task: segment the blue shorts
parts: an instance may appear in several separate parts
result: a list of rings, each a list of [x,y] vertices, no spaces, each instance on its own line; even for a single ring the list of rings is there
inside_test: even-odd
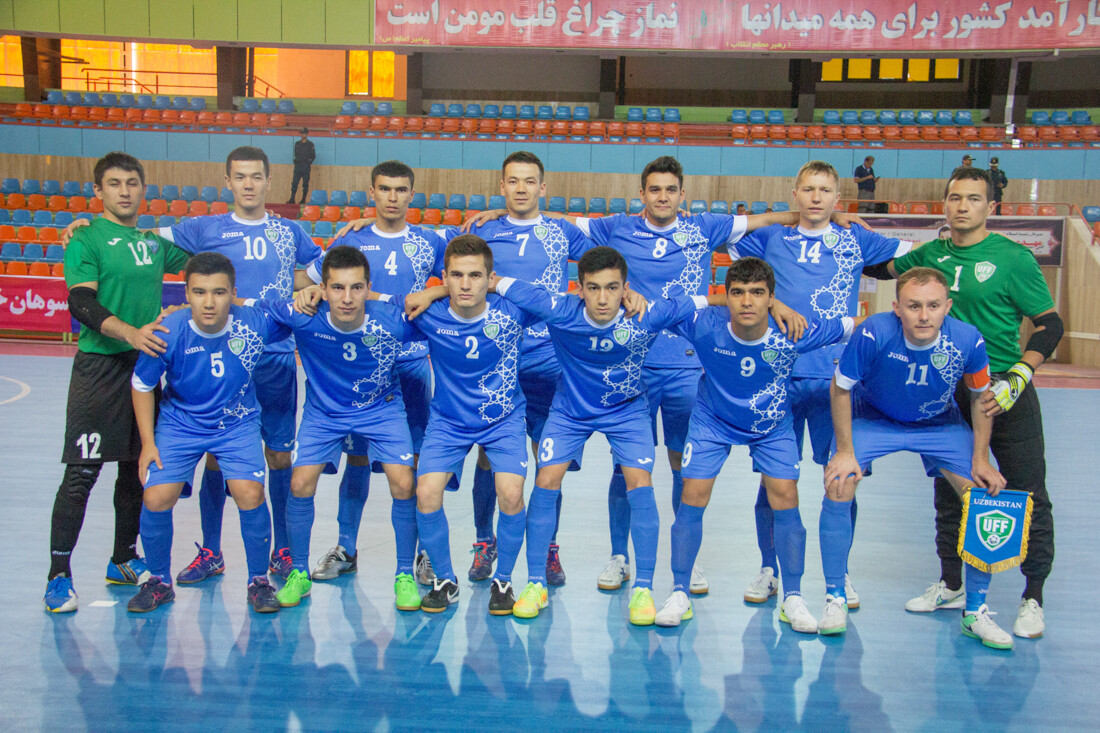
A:
[[[644,367],[642,377],[648,397],[652,439],[654,445],[658,445],[657,416],[659,408],[661,414],[664,440],[666,448],[674,452],[683,452],[693,409],[695,405],[699,382],[702,375],[702,368],[654,368]]]
[[[264,444],[271,450],[277,452],[288,452],[292,450],[295,439],[295,420],[297,408],[297,366],[295,354],[291,353],[264,353],[254,368],[252,377],[256,388],[257,398],[261,411],[261,433]]]
[[[792,378],[788,385],[788,392],[794,423],[794,433],[797,441],[798,455],[802,456],[805,431],[808,425],[813,453],[813,461],[822,466],[826,465],[831,454],[831,446],[834,441],[834,430],[831,415],[830,390],[831,378]]]
[[[510,414],[494,423],[473,429],[458,424],[436,414],[430,416],[418,464],[417,476],[439,472],[454,474],[449,488],[455,489],[460,481],[465,457],[474,445],[480,445],[485,451],[494,473],[511,473],[526,477],[528,462],[528,453],[523,414],[518,410],[513,410]]]
[[[912,423],[901,423],[879,415],[865,415],[853,417],[853,441],[857,460],[862,470],[867,474],[874,459],[901,451],[913,452],[920,455],[927,475],[932,478],[940,476],[940,469],[945,469],[968,479],[972,477],[973,434],[960,415],[955,415],[956,420],[927,425]],[[835,440],[832,450],[835,454]]]
[[[292,457],[293,467],[324,464],[327,472],[336,472],[345,438],[353,437],[379,464],[413,465],[413,448],[406,416],[401,400],[394,395],[392,401],[371,409],[332,415],[311,410],[307,407],[303,414]]]
[[[265,483],[266,467],[258,419],[249,419],[220,431],[183,425],[177,422],[162,419],[157,422],[155,437],[163,468],[158,468],[154,462],[147,471],[146,486],[177,483],[192,484],[196,466],[206,452],[214,455],[226,480],[245,480]]]
[[[419,454],[423,441],[429,414],[429,407],[432,396],[432,378],[429,358],[419,358],[414,360],[395,363],[395,371],[398,378],[414,454]],[[344,449],[349,455],[362,456],[370,456],[369,445],[355,433],[348,435]],[[383,473],[382,461],[372,459],[371,463],[372,473]]]
[[[538,461],[539,467],[571,462],[570,470],[580,470],[585,442],[597,430],[604,434],[610,444],[616,465],[652,471],[654,461],[654,449],[649,437],[649,421],[643,397],[638,398],[597,418],[580,420],[569,416],[557,409],[552,409],[543,431],[543,437],[539,444]]]
[[[763,435],[754,435],[734,427],[714,416],[708,408],[700,404],[692,418],[687,441],[683,451],[682,476],[686,479],[712,479],[717,477],[728,456],[732,445],[748,445],[754,471],[773,478],[797,480],[800,474],[799,456],[795,437],[789,425],[782,425]]]
[[[541,441],[541,437],[550,412],[561,370],[557,358],[541,359],[530,365],[522,364],[518,373],[518,382],[526,400],[526,427],[528,436],[537,443]]]

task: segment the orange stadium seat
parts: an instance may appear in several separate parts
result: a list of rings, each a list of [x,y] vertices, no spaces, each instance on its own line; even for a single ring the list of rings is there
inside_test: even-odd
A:
[[[259,112],[251,115],[250,122],[253,127],[256,127],[262,130],[268,126],[269,116],[267,113]]]
[[[570,125],[569,131],[571,136],[584,136],[588,134],[589,123],[585,120],[575,120]]]
[[[215,113],[213,124],[216,126],[231,126],[233,123],[233,113],[225,111]]]
[[[405,132],[416,132],[418,133],[424,129],[424,117],[410,117],[405,119]]]
[[[49,263],[37,261],[36,262],[30,263],[28,267],[28,275],[35,277],[49,277],[51,273]]]
[[[423,132],[433,133],[441,131],[442,127],[442,119],[437,117],[430,117],[424,120],[423,127]]]
[[[341,212],[341,207],[328,205],[322,209],[320,219],[323,221],[336,222],[340,220]]]
[[[679,134],[680,130],[679,123],[673,122],[668,122],[661,125],[661,136],[665,138],[679,138]]]
[[[1035,142],[1038,138],[1038,131],[1036,127],[1032,126],[1021,126],[1017,128],[1016,137],[1024,142]],[[992,139],[985,133],[989,128],[983,128],[982,133],[982,139],[987,140]],[[994,128],[999,133],[995,139],[1003,139],[1003,131],[998,128]]]
[[[844,127],[844,139],[848,141],[860,141],[864,139],[864,131],[862,126],[858,125],[848,125]]]
[[[1044,126],[1038,128],[1038,140],[1041,142],[1055,142],[1059,141],[1059,128],[1052,126]]]
[[[979,140],[979,132],[977,127],[971,126],[964,126],[959,129],[961,140],[968,142]]]
[[[569,132],[570,122],[563,120],[556,120],[552,122],[550,133],[555,136],[568,136]],[[658,133],[659,131],[659,124],[658,126]]]
[[[79,121],[88,119],[89,108],[85,106],[73,106],[69,108],[69,117],[70,119]]]
[[[1058,128],[1060,139],[1066,141],[1075,141],[1079,139],[1079,128],[1075,126],[1067,126]]]
[[[515,130],[515,125],[516,121],[511,119],[503,119],[499,120],[496,120],[496,134],[513,134]]]
[[[159,217],[168,214],[168,203],[163,199],[158,199],[150,200],[148,212],[151,215]]]
[[[401,116],[394,116],[389,118],[387,125],[386,130],[392,132],[400,132],[404,130],[405,126],[405,118]]]
[[[422,218],[422,212],[420,209],[408,208],[406,215],[406,222],[413,225],[420,225]]]
[[[825,139],[832,141],[839,141],[844,139],[844,133],[842,125],[826,125],[824,131]]]
[[[47,209],[48,205],[46,197],[41,194],[30,194],[27,198],[26,208],[30,209],[31,211],[35,211]]]
[[[72,213],[79,213],[88,209],[88,200],[83,196],[73,196],[68,201],[67,206],[67,210]]]
[[[470,135],[475,134],[477,130],[479,122],[477,119],[471,118],[462,118],[460,121],[460,130],[463,134]]]
[[[352,116],[350,129],[357,131],[364,131],[368,129],[370,124],[370,118],[365,116]]]
[[[174,125],[179,123],[180,110],[168,109],[160,111],[160,122],[163,124]]]
[[[299,219],[307,221],[316,221],[320,219],[321,213],[319,205],[306,205],[301,208]]]
[[[362,218],[377,218],[377,212],[375,206],[368,206],[363,208],[362,214]]]
[[[540,138],[544,138],[548,137],[551,131],[551,122],[548,120],[536,120],[534,123],[534,134]],[[637,126],[636,136],[641,137],[641,123],[629,123]],[[628,123],[628,129],[627,134],[631,136],[630,127]]]
[[[1100,222],[1094,222],[1092,229],[1094,236],[1100,237]]]
[[[348,131],[351,127],[351,116],[345,115],[339,115],[334,119],[333,130],[336,131]]]
[[[646,138],[660,137],[661,133],[661,123],[653,122],[648,122],[643,124],[643,133]]]
[[[786,140],[788,133],[785,125],[769,125],[767,128],[767,138],[774,140]],[[750,134],[752,131],[750,128]]]
[[[103,204],[102,199],[96,197],[90,199],[88,202],[88,207],[86,211],[92,214],[99,214],[103,213]]]
[[[43,243],[48,244],[54,244],[60,242],[59,230],[54,227],[44,227],[38,231],[38,240]]]
[[[1016,213],[1017,216],[1036,216],[1036,209],[1033,205],[1027,204],[1022,204],[1017,206]]]
[[[735,124],[731,126],[730,137],[736,140],[745,140],[748,138],[749,132],[748,126],[743,124]]]
[[[17,118],[25,119],[33,117],[33,104],[26,102],[21,102],[15,104],[14,116]]]
[[[489,118],[491,119],[482,119],[478,122],[476,132],[479,134],[495,134],[498,120]]]
[[[938,201],[932,203],[930,209],[930,213],[937,215],[942,215],[944,212],[943,203]]]
[[[929,208],[927,204],[923,203],[915,203],[909,205],[909,213],[914,214],[929,214]]]
[[[204,110],[197,113],[196,120],[196,124],[200,126],[209,127],[214,126],[215,122],[215,115],[214,111]]]
[[[194,217],[207,215],[209,212],[209,205],[206,201],[196,200],[189,203],[187,215]]]
[[[141,121],[146,124],[160,124],[161,120],[161,115],[159,110],[153,109],[147,109],[142,112]]]
[[[621,137],[625,135],[625,123],[618,121],[613,121],[606,124],[606,132],[609,137]],[[517,132],[519,132],[519,127],[517,122]]]
[[[952,126],[946,126],[940,129],[941,140],[953,142],[958,142],[961,138],[959,128]]]
[[[755,140],[760,140],[767,139],[768,135],[768,130],[767,126],[760,124],[749,125],[749,138]]]
[[[122,108],[114,107],[108,109],[106,118],[107,122],[118,125],[121,125],[125,123],[125,116],[126,110]]]
[[[71,119],[69,107],[64,105],[53,105],[50,110],[50,119],[56,122],[60,122],[63,120]]]
[[[10,209],[17,209],[26,208],[26,198],[24,194],[17,192],[7,195],[4,207]]]
[[[238,112],[232,114],[231,125],[235,127],[248,127],[251,123],[251,114],[246,112]]]
[[[197,113],[193,110],[181,110],[179,113],[179,123],[193,129],[196,125],[197,119]]]
[[[46,104],[41,103],[33,105],[32,112],[33,116],[38,119],[50,119],[52,115],[52,106]]]
[[[1091,125],[1079,127],[1079,138],[1084,141],[1095,141],[1100,140],[1100,127]]]
[[[1006,204],[1002,203],[999,208],[999,214],[1007,216],[1012,216],[1016,213],[1015,209],[1015,205],[1011,204]]]
[[[442,211],[438,209],[426,209],[422,211],[420,223],[425,225],[438,226],[442,223]]]
[[[602,139],[606,138],[608,131],[607,123],[600,121],[589,121],[587,134],[591,137],[598,137]]]
[[[920,127],[920,139],[923,141],[938,141],[940,138],[940,131],[938,127],[928,126]]]
[[[63,195],[52,195],[48,200],[48,210],[52,212],[65,211],[68,205],[68,201]]]
[[[806,126],[794,124],[786,126],[786,131],[787,139],[792,140],[805,140],[806,136]]]
[[[54,277],[64,277],[64,266],[63,262],[59,262],[53,264],[51,268],[51,275]]]
[[[167,214],[179,218],[187,215],[189,205],[187,201],[181,200],[173,200],[169,206]]]
[[[16,235],[16,231],[13,225],[7,224],[2,224],[0,227],[0,240],[7,241],[13,241]]]
[[[149,206],[147,201],[143,199],[139,203],[139,215],[148,213]]]
[[[221,201],[214,201],[210,206],[210,215],[220,215],[228,213],[228,203]]]
[[[22,226],[17,229],[15,238],[17,242],[26,243],[38,241],[38,233],[34,226]]]
[[[862,131],[863,139],[870,141],[874,141],[881,140],[883,136],[882,128],[877,125],[868,125],[862,127]]]
[[[380,132],[385,130],[387,123],[387,118],[380,116],[372,116],[368,128],[371,131],[376,131]]]
[[[280,129],[285,127],[287,123],[285,114],[280,113],[276,113],[271,115],[266,126],[270,129]]]
[[[10,276],[27,276],[28,272],[27,263],[15,261],[16,262],[8,262],[6,269],[6,274]]]
[[[446,209],[443,213],[441,223],[445,226],[460,226],[463,222],[463,211],[456,209]]]
[[[821,125],[811,125],[806,127],[806,140],[819,141],[824,140],[825,136],[824,129]]]
[[[1057,206],[1050,204],[1044,204],[1039,206],[1038,211],[1038,216],[1058,216],[1058,211]]]
[[[362,218],[362,212],[359,206],[348,206],[343,209],[341,216],[340,221],[351,221],[355,219]]]
[[[107,108],[101,107],[91,107],[88,112],[87,119],[92,122],[105,122],[107,119]]]
[[[442,122],[441,132],[449,134],[454,134],[460,132],[460,120],[457,118],[444,118]]]
[[[887,141],[897,141],[901,139],[901,128],[895,125],[889,125],[887,126],[883,126],[882,131],[883,139]]]

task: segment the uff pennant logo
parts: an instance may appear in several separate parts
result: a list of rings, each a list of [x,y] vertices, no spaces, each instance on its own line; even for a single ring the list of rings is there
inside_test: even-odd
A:
[[[498,334],[499,334],[500,328],[499,324],[494,323],[490,323],[483,327],[483,333],[490,339],[495,339]]]
[[[982,283],[986,281],[994,274],[996,267],[993,263],[986,261],[975,264],[974,272],[978,282]]]
[[[762,352],[761,357],[766,363],[770,364],[776,359],[778,355],[778,351],[771,349],[767,349]]]
[[[231,352],[235,355],[240,355],[244,349],[245,345],[245,339],[238,337],[233,337],[228,340],[228,346]]]
[[[678,246],[683,247],[687,243],[688,239],[687,233],[677,231],[673,234],[672,239]]]
[[[978,537],[981,544],[989,550],[993,551],[1001,547],[1011,538],[1015,528],[1016,522],[1015,518],[999,510],[978,514],[975,519],[977,523]]]
[[[410,258],[416,254],[417,248],[416,244],[411,242],[404,242],[402,245],[402,249],[406,256]]]
[[[539,225],[534,228],[534,233],[537,238],[541,240],[545,240],[549,233],[549,231],[547,227]]]
[[[375,335],[372,334],[363,336],[361,340],[363,344],[369,347],[374,346],[377,342],[379,338]]]
[[[829,232],[824,235],[823,240],[827,248],[832,249],[837,245],[839,241],[839,236],[833,232]]]
[[[629,330],[620,326],[613,331],[613,339],[620,345],[625,345],[629,338]]]
[[[933,366],[938,370],[942,370],[947,365],[949,358],[947,354],[939,353],[933,353],[930,360]]]

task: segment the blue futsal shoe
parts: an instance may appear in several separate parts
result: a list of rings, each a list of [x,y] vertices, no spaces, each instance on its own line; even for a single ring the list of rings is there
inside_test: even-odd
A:
[[[195,542],[198,552],[196,558],[184,569],[177,574],[176,581],[181,584],[192,584],[200,582],[208,578],[224,573],[225,568],[224,557],[222,553],[215,554]]]
[[[138,557],[121,564],[112,562],[108,563],[105,581],[110,584],[127,585],[139,585],[144,583],[152,577],[143,558]]]
[[[72,580],[65,576],[59,576],[51,579],[48,583],[44,599],[45,607],[52,613],[64,613],[76,611],[78,603]]]

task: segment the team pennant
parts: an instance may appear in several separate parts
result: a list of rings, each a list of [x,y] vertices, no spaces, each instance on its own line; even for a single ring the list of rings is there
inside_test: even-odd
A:
[[[1028,492],[1003,490],[995,497],[990,497],[983,488],[972,487],[962,496],[963,512],[958,545],[959,554],[965,562],[982,571],[997,572],[1021,565],[1027,554],[1029,533],[1033,507],[1033,500]]]

